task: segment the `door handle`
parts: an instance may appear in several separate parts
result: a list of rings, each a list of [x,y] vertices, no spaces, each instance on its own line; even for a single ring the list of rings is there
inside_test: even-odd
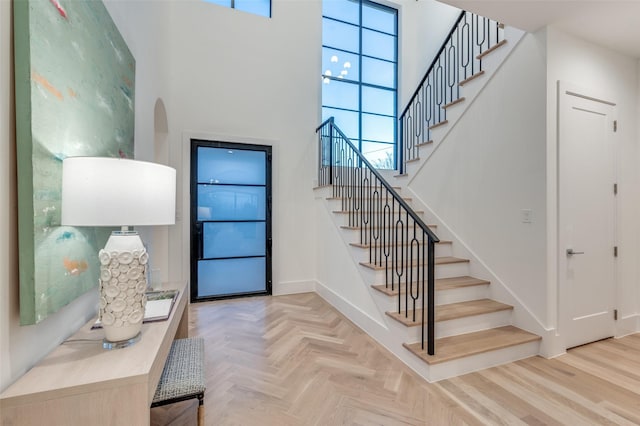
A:
[[[574,255],[584,254],[584,252],[577,252],[572,249],[573,248],[569,248],[565,250],[567,251],[566,252],[567,256]]]
[[[203,239],[202,226],[202,222],[197,221],[196,224],[196,232],[197,256],[197,260],[202,260],[203,256],[203,243],[204,245]]]

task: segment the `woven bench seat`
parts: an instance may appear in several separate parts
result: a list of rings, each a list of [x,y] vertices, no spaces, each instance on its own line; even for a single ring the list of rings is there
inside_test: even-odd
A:
[[[151,407],[161,406],[194,398],[198,398],[198,425],[203,425],[204,412],[203,401],[205,389],[204,366],[204,339],[199,337],[178,339],[173,342],[152,402]]]

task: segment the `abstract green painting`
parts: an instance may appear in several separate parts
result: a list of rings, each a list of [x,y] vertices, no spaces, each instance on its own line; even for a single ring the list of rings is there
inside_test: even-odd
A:
[[[111,229],[62,227],[60,221],[62,159],[71,156],[133,157],[135,60],[102,2],[89,0],[14,0],[16,132],[18,178],[20,301],[21,325],[38,323],[88,290],[97,288],[99,265],[96,252],[105,244]]]

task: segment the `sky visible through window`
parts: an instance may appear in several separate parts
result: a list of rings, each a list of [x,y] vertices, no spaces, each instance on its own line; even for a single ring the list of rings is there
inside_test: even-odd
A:
[[[336,123],[374,166],[382,168],[395,168],[395,155],[397,112],[397,10],[365,0],[323,0],[323,28],[322,73],[323,82],[322,101],[323,120],[333,116]]]
[[[239,10],[250,13],[267,17],[271,16],[271,0],[204,0],[204,1]]]

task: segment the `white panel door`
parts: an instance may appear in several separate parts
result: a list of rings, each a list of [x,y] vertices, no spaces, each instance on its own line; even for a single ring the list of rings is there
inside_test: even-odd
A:
[[[567,90],[561,85],[559,128],[559,281],[561,288],[561,332],[568,348],[606,338],[614,335],[615,267],[614,249],[615,241],[614,229],[615,209],[614,183],[615,179],[613,136],[613,116],[615,112],[615,104],[602,99],[588,97],[583,94]]]

